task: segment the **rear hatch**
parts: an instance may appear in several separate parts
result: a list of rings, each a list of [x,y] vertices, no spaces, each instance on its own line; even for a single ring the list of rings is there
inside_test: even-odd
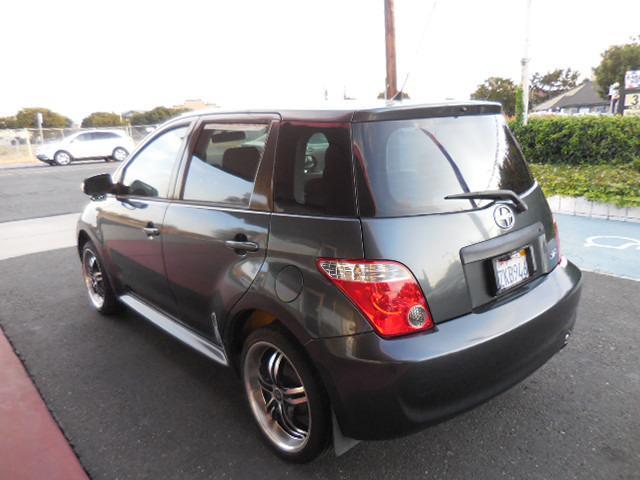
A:
[[[534,287],[539,278],[553,269],[559,260],[552,215],[540,187],[532,176],[520,151],[500,112],[458,108],[453,116],[444,116],[441,108],[433,118],[423,108],[414,119],[410,110],[401,118],[354,122],[353,133],[359,207],[362,224],[365,258],[400,261],[411,269],[421,286],[435,322],[439,323],[478,309],[490,308],[497,303],[521,294]],[[448,195],[484,191],[491,198],[445,199]],[[505,191],[514,192],[518,197],[509,198]]]

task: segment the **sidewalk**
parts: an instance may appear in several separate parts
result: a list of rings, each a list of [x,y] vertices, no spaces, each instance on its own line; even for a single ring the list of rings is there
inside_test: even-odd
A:
[[[40,252],[69,247],[76,245],[76,225],[80,214],[74,213],[39,218],[4,222],[0,222],[0,260]]]
[[[5,336],[0,329],[0,478],[10,480],[33,480],[37,479],[58,480],[86,480],[88,477],[56,423]]]

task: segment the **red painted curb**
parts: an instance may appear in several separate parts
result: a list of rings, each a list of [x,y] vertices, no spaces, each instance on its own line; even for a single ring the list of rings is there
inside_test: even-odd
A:
[[[0,479],[23,480],[45,479],[52,480],[87,480],[87,476],[59,428],[47,409],[45,404],[4,334],[0,330]]]

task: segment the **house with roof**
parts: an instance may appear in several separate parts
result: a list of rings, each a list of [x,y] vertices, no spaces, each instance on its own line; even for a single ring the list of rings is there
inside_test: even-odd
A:
[[[568,91],[546,101],[534,107],[531,111],[541,114],[564,114],[568,115],[587,114],[601,114],[609,112],[609,101],[601,98],[593,81],[589,80],[585,80],[582,84]]]

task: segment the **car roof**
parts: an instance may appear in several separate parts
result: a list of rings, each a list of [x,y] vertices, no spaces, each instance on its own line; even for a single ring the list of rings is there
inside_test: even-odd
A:
[[[227,109],[200,110],[186,113],[177,118],[224,115],[269,114],[276,114],[286,121],[305,121],[351,123],[375,121],[452,116],[491,114],[501,114],[501,105],[495,102],[475,101],[467,101],[465,102],[415,103],[401,102],[381,102],[371,105],[359,106],[350,102],[335,106],[330,104],[309,108],[239,109]]]

